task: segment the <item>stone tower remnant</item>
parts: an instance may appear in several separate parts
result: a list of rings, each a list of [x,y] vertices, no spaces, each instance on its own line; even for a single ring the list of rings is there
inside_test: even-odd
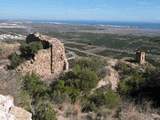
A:
[[[141,65],[146,63],[146,53],[138,50],[137,52],[136,50],[136,60],[140,65],[141,63]]]
[[[43,45],[43,48],[45,49],[39,50],[37,54],[35,54],[34,58],[31,60],[29,60],[22,64],[17,68],[17,71],[21,72],[22,74],[26,73],[30,73],[33,72],[39,75],[41,78],[46,79],[53,79],[59,77],[59,75],[63,73],[64,71],[68,71],[69,67],[69,64],[65,53],[65,49],[63,44],[57,38],[53,38],[45,35],[42,35],[38,33],[34,33],[27,36],[26,41],[28,43],[36,41],[40,41]]]

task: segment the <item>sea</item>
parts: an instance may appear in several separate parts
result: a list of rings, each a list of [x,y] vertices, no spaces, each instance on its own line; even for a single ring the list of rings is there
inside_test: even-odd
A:
[[[139,29],[137,28],[142,29],[159,29],[160,31],[160,21],[159,23],[157,22],[153,23],[155,22],[121,22],[105,21],[91,21],[93,20],[88,21],[80,20],[82,21],[78,20],[80,21],[76,20],[74,21],[72,20],[32,20],[32,23],[39,23],[54,24],[64,24],[68,25],[66,24],[71,25],[85,25],[100,26],[106,26],[118,28],[135,28]]]

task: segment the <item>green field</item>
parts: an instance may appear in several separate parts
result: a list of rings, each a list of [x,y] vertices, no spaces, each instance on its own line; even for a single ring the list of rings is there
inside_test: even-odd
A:
[[[74,41],[82,43],[90,44],[94,45],[103,46],[110,48],[112,48],[124,50],[130,50],[134,51],[138,49],[140,49],[152,54],[160,55],[160,37],[153,37],[141,36],[125,35],[121,36],[119,35],[113,34],[91,33],[70,33],[66,32],[68,33],[53,33],[55,37],[57,37],[64,40]]]

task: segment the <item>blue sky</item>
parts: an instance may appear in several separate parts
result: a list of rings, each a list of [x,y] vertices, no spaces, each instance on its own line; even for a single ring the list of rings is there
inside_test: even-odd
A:
[[[3,19],[43,19],[64,20],[95,20],[114,21],[133,21],[160,22],[160,0],[0,0],[0,18]]]

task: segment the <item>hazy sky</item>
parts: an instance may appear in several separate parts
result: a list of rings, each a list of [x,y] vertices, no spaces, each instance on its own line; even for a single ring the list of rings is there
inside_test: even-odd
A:
[[[7,18],[22,19],[48,19],[67,20],[93,20],[122,21],[143,21],[160,22],[160,0],[0,0],[0,18],[2,19]]]

